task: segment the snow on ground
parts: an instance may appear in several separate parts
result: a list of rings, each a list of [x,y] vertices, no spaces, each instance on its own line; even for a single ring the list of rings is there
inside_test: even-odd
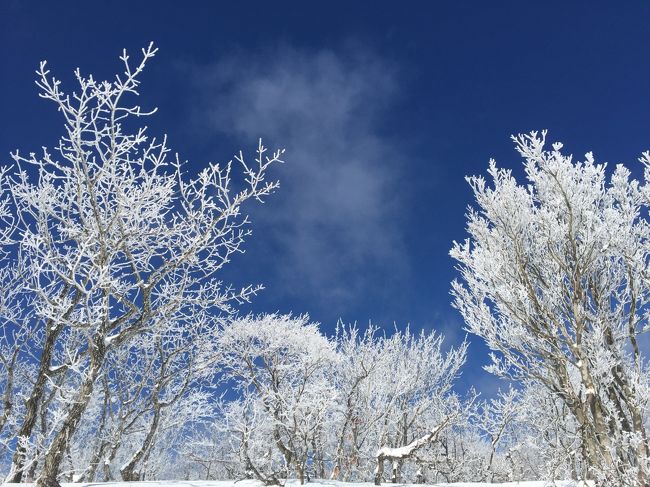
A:
[[[178,480],[176,481],[154,481],[132,482],[104,482],[82,483],[62,483],[62,487],[190,487],[263,487],[261,482],[251,480],[231,481],[193,481]],[[452,483],[420,484],[397,484],[385,483],[381,485],[388,487],[578,487],[585,484],[579,484],[569,481],[557,481],[553,482],[539,481],[527,481],[523,482],[495,483],[472,482]],[[354,483],[324,480],[315,480],[304,485],[308,487],[374,487],[373,483]],[[289,487],[300,487],[298,480],[288,480],[285,485]],[[33,487],[32,484],[2,484],[6,486]]]

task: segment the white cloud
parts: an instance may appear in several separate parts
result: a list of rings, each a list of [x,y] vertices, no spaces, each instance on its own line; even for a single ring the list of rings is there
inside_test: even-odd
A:
[[[396,94],[396,73],[390,64],[359,47],[348,46],[339,50],[303,50],[284,45],[262,53],[238,52],[208,67],[195,68],[194,73],[202,98],[201,110],[208,112],[210,128],[249,143],[261,136],[271,144],[285,147],[287,163],[280,174],[282,186],[271,211],[255,211],[256,240],[261,233],[273,239],[274,254],[272,264],[286,287],[307,291],[332,304],[353,298],[359,292],[374,292],[383,285],[373,279],[396,279],[406,274],[400,210],[404,200],[399,183],[405,162],[381,130]]]

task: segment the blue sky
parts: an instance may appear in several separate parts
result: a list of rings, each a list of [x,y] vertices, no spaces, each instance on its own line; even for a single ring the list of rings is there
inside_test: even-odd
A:
[[[152,134],[168,133],[170,145],[197,170],[208,161],[227,160],[241,148],[251,154],[260,135],[270,147],[286,147],[286,164],[275,171],[283,188],[262,207],[250,208],[255,234],[223,276],[235,284],[264,283],[267,288],[247,310],[307,312],[329,332],[339,318],[348,321],[441,330],[453,343],[463,339],[462,321],[450,305],[449,284],[456,274],[448,254],[452,241],[464,238],[464,213],[472,197],[463,176],[485,172],[489,157],[514,170],[520,166],[508,135],[543,128],[578,156],[592,149],[599,161],[634,163],[641,151],[650,149],[650,2],[613,2],[245,2],[97,1],[36,2],[9,0],[0,5],[0,103],[4,120],[0,134],[0,161],[9,162],[9,150],[31,151],[55,142],[62,123],[51,106],[37,98],[33,72],[41,59],[47,59],[56,75],[69,82],[75,66],[105,78],[120,68],[118,57],[124,47],[134,55],[152,39],[161,49],[143,77],[142,104],[160,109],[148,122]],[[488,359],[479,339],[471,337],[470,357],[462,384],[476,383],[488,396],[496,383],[479,369]]]

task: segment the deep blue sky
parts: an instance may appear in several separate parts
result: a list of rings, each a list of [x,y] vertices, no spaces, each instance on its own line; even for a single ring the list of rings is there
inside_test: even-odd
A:
[[[286,164],[275,171],[284,186],[263,208],[251,208],[255,234],[246,246],[247,253],[234,260],[224,277],[235,284],[264,283],[267,288],[250,310],[307,312],[329,332],[339,317],[344,320],[442,330],[455,343],[463,337],[461,320],[449,303],[449,282],[456,276],[448,251],[453,240],[464,238],[464,212],[472,198],[463,176],[485,172],[490,156],[506,167],[520,167],[508,135],[543,128],[578,156],[592,149],[599,161],[634,163],[640,151],[650,149],[650,2],[571,2],[261,2],[97,1],[35,2],[5,0],[0,7],[0,104],[4,121],[0,133],[0,161],[8,162],[10,149],[33,150],[54,143],[62,125],[55,110],[36,96],[33,73],[40,59],[47,59],[53,72],[68,82],[75,66],[101,77],[111,76],[120,67],[118,57],[124,47],[134,55],[152,39],[161,49],[143,77],[142,105],[159,107],[158,115],[148,121],[152,134],[168,133],[170,146],[188,160],[195,171],[208,161],[228,160],[240,147],[252,154],[259,135],[271,146],[287,147]],[[471,356],[463,382],[476,382],[488,395],[495,383],[479,369],[486,361],[486,351],[477,338],[471,338]]]

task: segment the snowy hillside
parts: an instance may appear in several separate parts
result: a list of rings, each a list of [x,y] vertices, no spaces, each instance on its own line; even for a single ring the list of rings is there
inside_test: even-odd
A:
[[[241,481],[151,481],[129,482],[104,482],[82,483],[61,483],[62,487],[85,487],[89,486],[96,487],[262,487],[263,483],[252,480],[243,480]],[[497,483],[468,482],[454,483],[420,484],[381,484],[386,486],[403,487],[407,486],[420,487],[543,487],[580,487],[580,485],[570,481],[545,482],[541,481],[527,481],[523,482]],[[373,483],[351,483],[338,481],[320,480],[304,484],[310,487],[373,487]],[[297,487],[301,484],[296,480],[288,480],[285,485],[292,487]],[[3,484],[8,487],[16,485],[23,487],[32,487],[34,484]]]

